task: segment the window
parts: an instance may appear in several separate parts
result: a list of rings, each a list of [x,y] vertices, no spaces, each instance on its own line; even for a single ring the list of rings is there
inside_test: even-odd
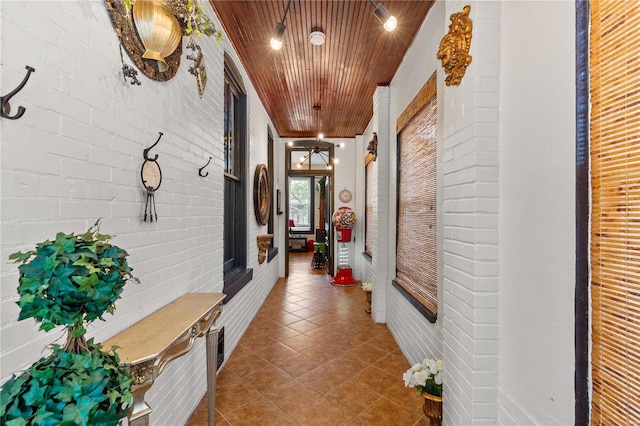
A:
[[[436,181],[437,105],[434,74],[415,98],[420,103],[418,108],[412,103],[406,108],[416,111],[401,129],[398,138],[398,188],[397,219],[396,276],[394,284],[429,321],[436,322],[438,301],[437,292],[436,209]]]
[[[267,232],[270,234],[274,234],[275,230],[274,222],[275,220],[274,216],[275,216],[276,201],[274,199],[275,195],[274,182],[276,179],[274,171],[275,171],[274,152],[274,141],[271,129],[267,129],[268,136],[267,140],[268,146],[268,169],[270,176],[271,211],[269,216]],[[274,238],[273,244],[269,244],[268,250],[267,261],[270,262],[278,253],[278,248],[274,246],[276,242]]]
[[[224,126],[223,130],[224,146],[224,286],[224,292],[227,296],[225,303],[229,301],[239,290],[251,280],[252,270],[246,268],[246,179],[246,169],[245,164],[247,142],[246,141],[246,96],[242,89],[241,81],[236,70],[225,54],[224,97]]]
[[[321,146],[319,142],[316,146],[296,147],[290,150],[289,157],[289,161],[291,165],[291,169],[298,172],[311,171],[315,170],[320,171],[330,170],[332,167],[332,149],[327,146]],[[329,143],[323,143],[326,145]]]
[[[640,5],[636,2],[592,0],[590,4],[591,11],[590,56],[589,80],[591,100],[590,134],[591,188],[592,193],[590,262],[591,268],[591,394],[591,424],[640,424],[640,307],[640,178]]]
[[[313,177],[289,177],[289,220],[293,222],[291,229],[291,233],[312,233],[314,229],[314,198]]]

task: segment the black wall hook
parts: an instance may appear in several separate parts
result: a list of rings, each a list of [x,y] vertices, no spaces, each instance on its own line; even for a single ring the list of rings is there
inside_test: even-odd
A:
[[[155,143],[153,145],[148,148],[144,149],[143,154],[145,160],[149,160],[154,161],[158,159],[158,155],[157,153],[153,159],[150,159],[148,156],[149,151],[156,146],[159,142],[164,133],[160,132],[159,131],[159,136]]]
[[[32,72],[35,72],[35,68],[28,66],[24,67],[27,69],[27,73],[22,81],[19,86],[5,96],[0,97],[1,107],[0,115],[4,118],[13,119],[19,119],[24,114],[26,110],[23,106],[19,106],[17,113],[13,116],[9,116],[10,111],[10,107],[9,100],[15,95],[24,87],[28,80]]]
[[[204,168],[206,168],[209,164],[211,161],[212,157],[210,155],[209,160],[204,166],[199,169],[199,172],[198,172],[201,177],[205,177],[208,176],[209,172],[208,172],[205,174],[202,173]]]

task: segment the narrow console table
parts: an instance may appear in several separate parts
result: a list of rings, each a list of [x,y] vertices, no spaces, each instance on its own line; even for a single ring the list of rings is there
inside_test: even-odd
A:
[[[221,293],[190,293],[182,296],[105,342],[103,346],[108,349],[113,345],[118,346],[117,352],[120,357],[121,364],[126,366],[131,374],[133,399],[129,420],[130,426],[149,426],[149,414],[153,411],[145,401],[145,393],[149,390],[168,362],[189,352],[196,338],[206,335],[206,347],[208,411],[208,425],[214,425],[215,417],[215,394],[217,355],[218,329],[214,327],[215,321],[221,315],[222,303],[225,295]]]

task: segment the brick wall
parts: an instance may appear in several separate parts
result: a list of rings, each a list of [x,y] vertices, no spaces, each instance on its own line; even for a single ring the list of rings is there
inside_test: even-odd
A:
[[[101,342],[187,292],[214,292],[222,290],[223,177],[222,134],[223,49],[232,50],[227,40],[220,45],[209,39],[198,39],[204,52],[208,79],[203,99],[199,99],[195,78],[187,72],[188,62],[184,57],[176,78],[159,84],[139,74],[142,86],[132,86],[123,82],[117,38],[103,2],[80,1],[42,2],[2,2],[2,88],[13,88],[23,77],[25,64],[37,68],[26,87],[11,103],[15,109],[19,104],[28,108],[22,120],[1,120],[1,192],[0,313],[0,371],[2,381],[42,356],[43,347],[61,337],[61,332],[38,332],[33,320],[17,321],[17,266],[6,263],[9,253],[32,248],[38,242],[54,237],[57,231],[83,232],[101,216],[103,233],[116,235],[113,242],[130,252],[129,261],[142,284],[128,284],[114,314],[89,327],[88,334]],[[170,364],[147,396],[153,408],[153,424],[183,424],[205,390],[204,341],[196,343],[192,353]],[[218,325],[226,327],[226,351],[228,356],[278,277],[278,260],[257,265],[256,235],[266,233],[266,227],[256,226],[250,190],[247,191],[248,266],[254,269],[254,280],[226,306]],[[251,189],[256,163],[267,163],[266,136],[269,120],[245,73],[243,80],[248,90],[249,128],[248,182]],[[158,223],[142,223],[145,196],[139,176],[143,149],[154,143],[160,130],[165,134],[150,155],[157,153],[164,180],[156,196]],[[198,170],[211,157],[207,178],[198,177]],[[213,17],[211,7],[204,5],[208,14]]]
[[[470,17],[473,21],[474,36],[470,51],[473,61],[460,85],[447,87],[444,92],[444,224],[444,330],[444,362],[448,365],[446,414],[451,424],[495,423],[497,418],[498,354],[498,291],[499,287],[498,214],[499,203],[498,160],[499,125],[498,118],[499,99],[500,51],[496,43],[499,38],[500,2],[477,2],[472,5]],[[451,2],[446,4],[446,16],[461,11],[465,4],[461,2]]]

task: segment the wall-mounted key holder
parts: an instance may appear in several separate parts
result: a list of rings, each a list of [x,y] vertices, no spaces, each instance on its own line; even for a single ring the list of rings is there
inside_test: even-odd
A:
[[[157,221],[157,211],[155,205],[155,191],[160,187],[162,180],[162,174],[159,164],[157,163],[158,155],[156,154],[154,158],[149,158],[149,151],[157,145],[164,133],[159,132],[159,136],[156,142],[150,147],[143,151],[143,156],[145,160],[142,165],[141,170],[141,179],[147,193],[144,216],[144,221],[146,222],[148,216],[150,222]]]

